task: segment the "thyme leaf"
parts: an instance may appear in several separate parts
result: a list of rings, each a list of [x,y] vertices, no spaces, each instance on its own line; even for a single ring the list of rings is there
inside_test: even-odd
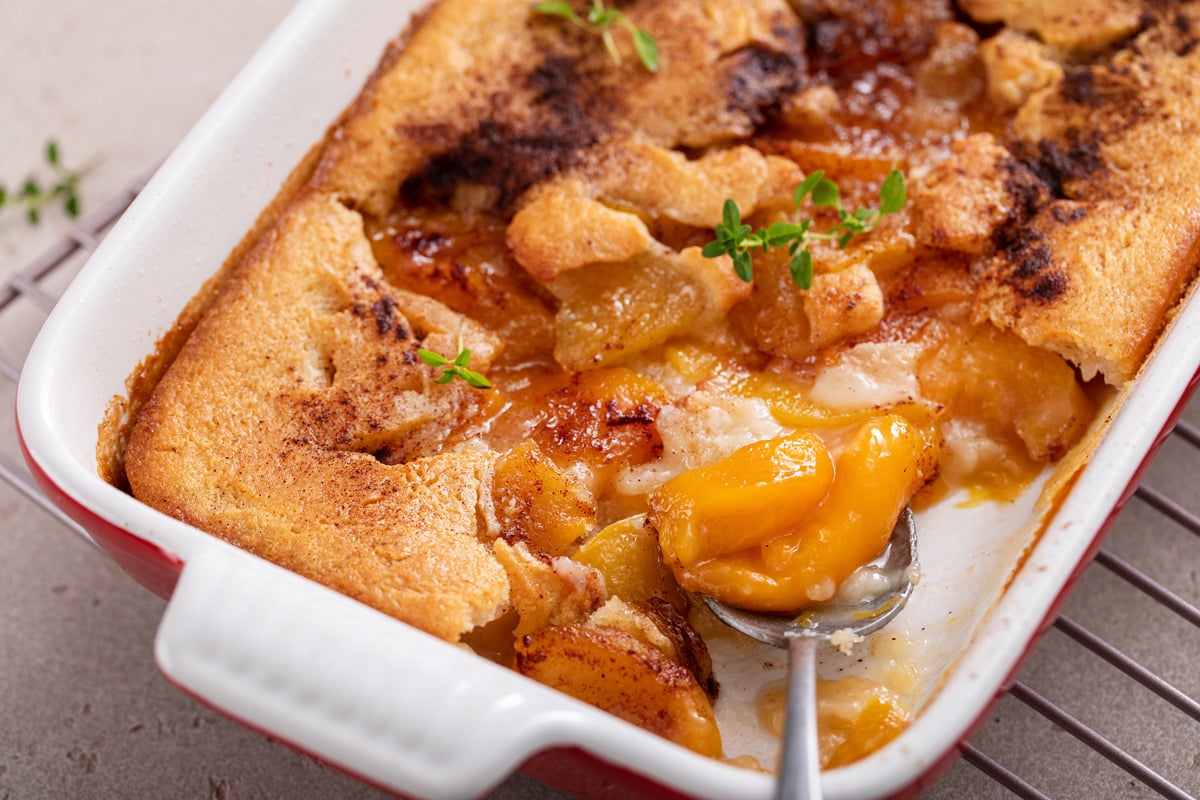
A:
[[[815,240],[833,241],[843,250],[855,237],[873,231],[884,215],[896,213],[905,205],[907,197],[905,178],[900,170],[891,170],[881,185],[879,206],[872,208],[860,208],[850,212],[843,207],[837,184],[824,176],[824,171],[818,170],[809,174],[795,189],[793,195],[795,205],[798,209],[806,198],[816,207],[833,208],[840,221],[827,231],[813,231],[813,219],[807,218],[797,222],[779,221],[757,231],[742,222],[740,210],[733,199],[726,199],[723,207],[722,220],[714,229],[715,239],[704,246],[701,254],[710,259],[728,255],[732,260],[735,273],[744,281],[749,282],[753,279],[752,253],[757,249],[765,253],[775,248],[786,247],[790,256],[788,267],[794,283],[803,290],[811,288],[813,276],[813,257],[808,245]]]
[[[649,33],[633,24],[620,10],[606,6],[603,0],[593,0],[584,17],[580,16],[569,2],[551,0],[546,2],[537,2],[532,7],[533,13],[561,18],[589,32],[599,36],[611,58],[618,66],[622,64],[622,59],[613,34],[614,28],[619,27],[628,32],[631,37],[636,54],[647,71],[657,73],[660,62],[659,52],[656,39]]]
[[[30,176],[14,191],[0,183],[0,210],[8,205],[23,207],[27,221],[32,225],[38,225],[42,218],[43,209],[57,200],[61,200],[63,211],[71,218],[79,217],[80,201],[78,195],[79,172],[67,168],[62,165],[59,147],[56,141],[52,139],[46,143],[43,155],[45,163],[51,168],[54,174],[50,184],[44,185],[38,177]]]
[[[492,388],[492,385],[484,375],[468,368],[472,352],[467,348],[462,348],[453,360],[447,358],[435,352],[418,348],[417,355],[423,362],[434,368],[441,367],[445,368],[434,381],[440,384],[448,384],[456,378],[461,379],[473,388],[482,389]]]

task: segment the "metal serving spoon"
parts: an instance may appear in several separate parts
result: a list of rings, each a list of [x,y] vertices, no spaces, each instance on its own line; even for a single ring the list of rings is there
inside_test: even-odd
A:
[[[884,553],[865,568],[871,571],[872,591],[857,602],[842,602],[838,599],[813,607],[794,617],[751,612],[729,606],[705,595],[704,602],[716,616],[731,627],[759,641],[788,650],[789,658],[785,729],[775,797],[779,800],[818,800],[821,796],[816,710],[816,655],[818,643],[829,640],[837,630],[863,636],[887,625],[903,608],[912,591],[916,574],[916,531],[911,509],[905,508],[893,530]]]

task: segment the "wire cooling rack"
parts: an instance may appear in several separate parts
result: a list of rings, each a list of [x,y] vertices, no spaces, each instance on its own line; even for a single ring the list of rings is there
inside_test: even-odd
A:
[[[1095,798],[1160,797],[1195,800],[1200,790],[1200,672],[1194,665],[1200,661],[1200,531],[1200,399],[1187,408],[1064,609],[1032,655],[1018,679],[972,739],[961,748],[961,760],[921,798]],[[18,329],[26,335],[4,339],[30,342],[32,331],[55,305],[60,289],[138,194],[140,182],[78,223],[40,258],[10,275],[0,290],[0,335]],[[0,475],[70,530],[87,539],[86,533],[41,495],[8,436],[7,452],[0,452]],[[16,385],[25,351],[0,353],[0,376]]]

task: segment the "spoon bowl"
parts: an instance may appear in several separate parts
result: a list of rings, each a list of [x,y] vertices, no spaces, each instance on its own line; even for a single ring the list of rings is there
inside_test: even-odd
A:
[[[898,519],[883,553],[852,576],[853,591],[848,594],[842,589],[831,601],[810,608],[795,616],[755,613],[727,605],[709,596],[702,597],[708,608],[727,625],[759,641],[788,650],[789,659],[786,719],[779,773],[775,797],[781,800],[818,800],[821,795],[816,713],[816,655],[818,643],[830,640],[837,633],[855,638],[877,631],[889,623],[903,609],[917,580],[916,529],[911,509],[906,507]]]

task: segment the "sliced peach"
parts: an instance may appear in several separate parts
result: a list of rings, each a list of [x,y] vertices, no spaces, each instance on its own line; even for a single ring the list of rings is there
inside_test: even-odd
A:
[[[619,520],[605,527],[581,545],[572,558],[579,563],[597,570],[604,578],[608,595],[632,602],[644,602],[656,597],[665,600],[677,608],[683,608],[685,603],[670,572],[663,563],[655,532],[646,526],[644,517],[640,515]]]
[[[616,627],[584,623],[547,629],[521,637],[516,644],[516,668],[522,674],[704,755],[716,757],[722,753],[721,739],[711,704],[704,690],[689,670],[631,634]]]
[[[554,350],[555,359],[567,369],[582,370],[619,364],[632,355],[661,344],[686,329],[702,313],[705,300],[703,288],[696,279],[678,266],[675,259],[648,252],[624,262],[609,264],[595,264],[560,275],[548,288],[562,301],[555,321],[556,344]]]
[[[756,611],[785,613],[794,612],[831,597],[839,584],[860,566],[875,558],[883,549],[901,511],[913,496],[937,471],[937,446],[931,435],[899,414],[888,414],[859,427],[836,460],[835,477],[820,502],[787,519],[779,513],[780,502],[764,487],[746,498],[758,497],[759,526],[770,520],[781,520],[764,538],[765,527],[751,533],[737,532],[729,540],[744,546],[718,550],[705,550],[680,535],[680,512],[691,515],[684,532],[707,521],[689,504],[677,500],[673,505],[660,505],[656,516],[654,495],[651,499],[652,520],[658,528],[665,555],[682,587],[715,597],[731,605]],[[678,539],[686,546],[681,550],[674,544]],[[707,490],[702,484],[691,491]]]
[[[956,449],[948,432],[947,474],[963,484],[981,489],[1026,484],[1041,470],[1039,464],[1057,460],[1082,437],[1094,414],[1094,407],[1073,370],[1059,355],[1030,346],[1013,334],[999,330],[990,324],[972,325],[944,323],[931,331],[930,338],[937,344],[917,370],[922,394],[946,407],[948,419],[955,420],[961,431],[975,430],[980,434]],[[975,447],[975,438],[986,447]]]
[[[525,541],[532,552],[552,556],[563,555],[596,525],[596,504],[589,490],[580,482],[571,478],[546,457],[534,441],[526,441],[498,459],[494,472],[492,493],[495,511],[502,535],[507,541]]]
[[[662,451],[662,440],[654,424],[660,408],[667,400],[666,392],[657,384],[625,367],[595,369],[564,376],[537,398],[538,413],[530,434],[545,454],[562,464],[585,463],[591,470],[595,487],[602,487],[615,472],[625,466],[643,463],[657,457]]]
[[[797,526],[822,501],[833,479],[833,463],[822,441],[812,433],[800,432],[789,436],[753,443],[737,450],[727,458],[712,465],[684,472],[664,484],[650,496],[648,519],[658,533],[666,561],[686,568],[713,558],[760,545]]]

